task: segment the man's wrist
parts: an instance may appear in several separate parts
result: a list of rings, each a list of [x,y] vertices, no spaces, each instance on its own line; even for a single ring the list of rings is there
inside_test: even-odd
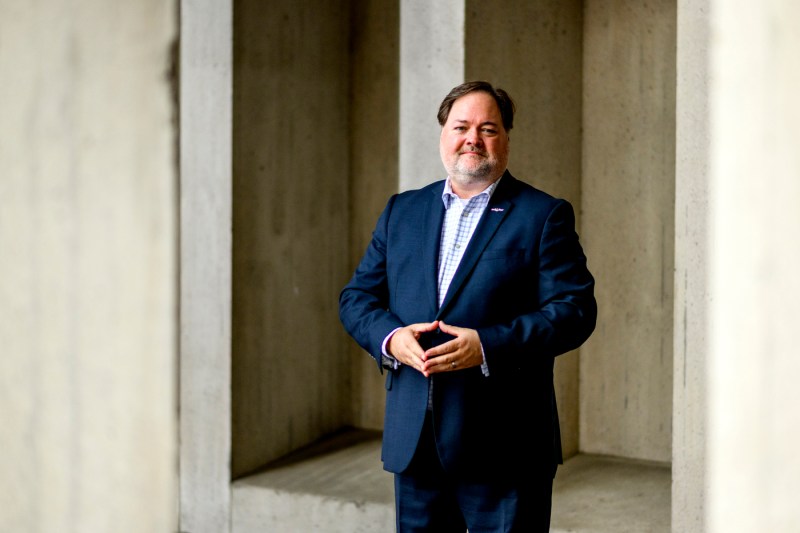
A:
[[[391,331],[384,339],[382,343],[381,350],[381,364],[384,368],[391,369],[396,369],[401,363],[392,355],[388,352],[389,343],[393,335],[401,328],[399,327]]]

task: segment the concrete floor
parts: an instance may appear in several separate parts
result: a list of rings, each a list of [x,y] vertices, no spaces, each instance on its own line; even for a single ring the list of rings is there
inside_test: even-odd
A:
[[[671,509],[671,473],[670,466],[591,455],[578,455],[566,461],[557,474],[554,485],[551,533],[670,533]]]
[[[266,471],[235,481],[232,488],[233,533],[280,532],[361,533],[394,531],[393,486],[392,475],[382,470],[380,459],[380,436],[373,432],[352,431],[344,433],[286,459]],[[671,476],[668,466],[589,455],[580,455],[568,460],[559,470],[554,484],[552,533],[669,533]]]

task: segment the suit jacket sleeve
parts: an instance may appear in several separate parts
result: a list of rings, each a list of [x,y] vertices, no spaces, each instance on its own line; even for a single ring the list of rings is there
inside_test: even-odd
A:
[[[376,361],[381,368],[382,356],[381,347],[384,339],[392,330],[404,326],[400,319],[388,310],[389,302],[386,261],[387,241],[387,226],[396,196],[392,196],[378,221],[367,249],[352,278],[340,293],[339,302],[340,319],[345,329]]]

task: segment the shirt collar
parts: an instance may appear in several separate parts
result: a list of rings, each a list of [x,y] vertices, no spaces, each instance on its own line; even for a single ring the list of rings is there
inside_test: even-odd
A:
[[[450,177],[448,176],[445,181],[444,189],[442,195],[442,199],[446,210],[449,208],[453,200],[459,198],[452,190]],[[485,189],[473,197],[473,198],[484,195],[489,199],[490,199],[496,188],[502,178],[502,176],[496,180]]]

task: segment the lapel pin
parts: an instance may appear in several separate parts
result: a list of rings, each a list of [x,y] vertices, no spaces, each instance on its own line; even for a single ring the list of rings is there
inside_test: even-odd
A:
[[[497,212],[502,212],[505,210],[502,208],[495,207],[490,209],[492,210],[490,211]]]

